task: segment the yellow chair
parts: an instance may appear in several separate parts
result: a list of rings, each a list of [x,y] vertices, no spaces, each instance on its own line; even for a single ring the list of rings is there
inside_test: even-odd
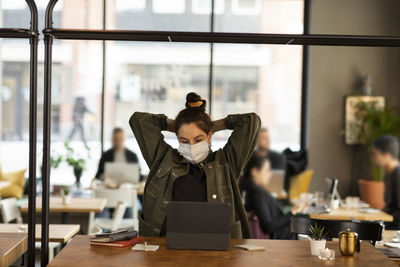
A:
[[[292,177],[291,177],[290,181],[289,192],[289,199],[291,200],[295,199],[299,199],[301,193],[307,193],[309,190],[309,186],[312,178],[314,174],[314,170],[306,170],[301,173]]]
[[[4,173],[3,174],[2,169],[0,165],[0,181],[6,181],[10,182],[10,184],[4,188],[0,189],[0,194],[1,198],[10,198],[8,197],[22,198],[25,186],[26,181],[25,179],[25,175],[26,169],[21,170],[12,172]]]

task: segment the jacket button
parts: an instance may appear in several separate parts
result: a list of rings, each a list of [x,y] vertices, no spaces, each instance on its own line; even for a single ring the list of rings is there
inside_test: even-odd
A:
[[[213,200],[217,199],[217,195],[215,194],[214,194],[212,195],[212,199],[215,199]]]

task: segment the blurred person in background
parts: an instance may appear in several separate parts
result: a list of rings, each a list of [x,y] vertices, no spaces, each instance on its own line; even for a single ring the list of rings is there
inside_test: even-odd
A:
[[[75,102],[73,109],[72,119],[74,124],[69,136],[68,140],[72,140],[73,136],[75,135],[76,131],[80,132],[81,139],[85,146],[86,147],[88,147],[87,144],[84,131],[83,122],[85,114],[88,113],[94,116],[94,115],[87,107],[85,103],[85,98],[83,97],[76,97]]]
[[[258,156],[263,157],[267,157],[269,160],[271,165],[271,169],[276,170],[285,170],[286,166],[286,160],[284,155],[283,154],[270,149],[270,137],[269,132],[267,128],[261,128],[259,134],[258,138],[255,152]]]
[[[132,163],[138,163],[138,158],[136,154],[130,150],[125,147],[125,134],[123,129],[118,127],[113,129],[112,136],[112,148],[103,153],[99,162],[98,170],[95,176],[96,179],[102,179],[104,174],[105,163],[108,162]]]
[[[281,203],[266,190],[266,186],[271,178],[271,164],[268,158],[264,156],[258,156],[257,154],[253,154],[243,172],[240,182],[240,188],[242,192],[245,192],[245,208],[247,212],[254,213],[258,217],[259,225],[262,231],[272,239],[293,239],[296,237],[291,233],[290,226],[290,220],[292,216],[302,211],[305,207],[301,206],[293,206],[288,213],[284,214]]]
[[[125,134],[123,129],[118,127],[113,129],[112,136],[112,148],[103,153],[99,162],[98,170],[94,178],[102,180],[104,179],[105,163],[109,162],[130,163],[138,163],[138,158],[136,154],[125,147]],[[96,217],[106,218],[110,218],[111,214],[115,210],[111,208],[105,208],[101,213],[97,213]],[[132,218],[132,208],[128,207],[125,212],[124,218]],[[141,207],[141,200],[139,197],[138,202],[138,209],[142,208]]]
[[[384,135],[377,138],[373,141],[371,155],[373,162],[379,167],[383,168],[385,171],[385,192],[384,194],[385,206],[383,210],[393,216],[393,222],[386,224],[386,229],[400,229],[400,164],[398,159],[399,153],[399,142],[396,137],[389,135]]]

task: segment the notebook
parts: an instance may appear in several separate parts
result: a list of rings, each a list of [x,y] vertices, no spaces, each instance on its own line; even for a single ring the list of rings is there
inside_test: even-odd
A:
[[[138,243],[144,242],[144,238],[140,236],[139,237],[131,238],[133,239],[123,241],[107,242],[90,242],[91,245],[96,246],[115,247],[125,247],[134,245]]]

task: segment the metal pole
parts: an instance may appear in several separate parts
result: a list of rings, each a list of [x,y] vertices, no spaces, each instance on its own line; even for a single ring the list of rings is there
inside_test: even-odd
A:
[[[49,211],[50,177],[50,164],[51,126],[51,92],[52,70],[52,50],[53,36],[50,34],[45,34],[44,38],[45,44],[44,73],[44,104],[43,127],[43,167],[42,188],[43,186],[42,195],[42,217],[41,224],[42,222],[41,245],[41,266],[43,267],[47,266],[48,262],[49,248],[48,249],[49,235]],[[49,29],[52,28],[52,16],[54,7],[58,0],[51,0],[46,8],[45,27]]]
[[[303,46],[302,61],[302,73],[301,96],[301,124],[300,147],[303,150],[307,150],[309,145],[309,88],[310,56],[310,47],[307,45]],[[306,35],[310,34],[310,28],[311,6],[311,0],[304,0],[304,16],[303,20],[304,22],[304,26],[303,33]]]
[[[105,40],[103,40],[102,45],[102,57],[103,55],[102,64],[102,83],[101,104],[101,138],[101,153],[103,153],[104,149],[104,134],[105,114],[104,110],[105,108],[105,92],[106,72],[106,44]],[[106,0],[103,0],[103,30],[106,30],[106,14],[107,16],[106,9]]]
[[[30,43],[30,96],[29,109],[30,113],[29,122],[29,169],[28,204],[28,266],[35,266],[35,247],[36,225],[36,163],[37,141],[37,65],[38,43],[39,36],[38,31],[38,14],[36,5],[33,0],[26,0],[30,10],[31,18],[31,23],[30,28],[31,32]]]
[[[74,29],[51,29],[47,28],[42,31],[46,34],[52,34],[54,38],[59,39],[92,40],[136,41],[167,42],[191,42],[214,43],[234,43],[259,44],[305,45],[332,46],[354,46],[387,47],[400,47],[400,36],[371,36],[349,35],[293,34],[275,34],[253,33],[206,32],[193,32],[171,31],[143,31],[121,30],[96,30]]]
[[[212,95],[213,87],[213,78],[214,80],[213,73],[214,75],[213,66],[214,48],[214,44],[212,43],[210,43],[210,55],[209,74],[209,113],[211,116],[212,112],[212,104],[213,98],[212,100],[213,93]],[[210,31],[213,32],[214,32],[214,12],[215,0],[212,0],[211,3],[211,8],[210,27]]]

